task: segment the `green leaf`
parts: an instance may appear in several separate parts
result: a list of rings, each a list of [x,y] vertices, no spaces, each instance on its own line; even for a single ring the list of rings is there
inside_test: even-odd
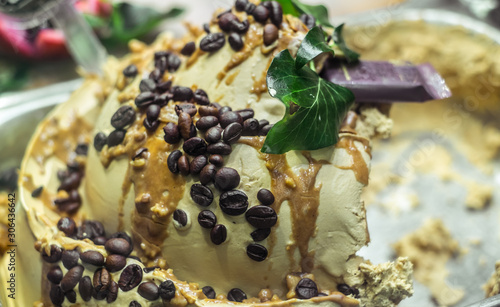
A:
[[[295,63],[297,69],[299,69],[315,58],[319,55],[326,52],[331,52],[334,56],[334,52],[331,48],[326,42],[323,32],[320,28],[316,26],[310,30],[308,32],[304,38],[297,52]]]
[[[296,9],[300,14],[309,14],[315,17],[317,23],[321,25],[327,26],[333,28],[333,25],[330,24],[328,11],[326,7],[322,5],[309,5],[301,3],[299,0],[291,0],[291,2]]]
[[[106,27],[109,25],[109,21],[105,18],[89,14],[83,14],[84,17],[87,23],[94,29],[96,29]]]
[[[265,153],[276,154],[282,154],[291,150],[313,150],[333,145],[337,142],[340,125],[342,121],[354,100],[354,96],[350,90],[327,81],[319,77],[317,73],[306,66],[296,69],[294,59],[286,48],[274,58],[268,70],[267,79],[267,85],[271,96],[278,98],[286,105],[286,113],[281,121],[275,124],[268,134],[261,151]]]
[[[333,39],[335,43],[339,48],[342,52],[349,63],[351,62],[355,62],[359,60],[360,54],[350,49],[346,44],[342,34],[344,24],[342,24],[335,28],[334,32]]]
[[[289,14],[295,16],[300,16],[300,14],[292,3],[292,1],[290,0],[277,0],[281,5],[283,10],[283,14]],[[270,0],[263,0],[266,1],[272,1]]]
[[[18,90],[24,86],[28,81],[29,63],[20,63],[8,64],[7,62],[3,63],[3,61],[0,65],[0,94],[9,91]]]

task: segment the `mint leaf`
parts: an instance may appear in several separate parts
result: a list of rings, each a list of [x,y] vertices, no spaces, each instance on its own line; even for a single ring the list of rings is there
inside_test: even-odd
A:
[[[282,154],[291,150],[313,150],[333,145],[337,142],[340,124],[354,100],[354,96],[350,90],[327,81],[319,77],[317,73],[306,66],[297,69],[295,62],[289,51],[285,49],[274,58],[268,70],[267,79],[267,85],[271,96],[278,98],[286,105],[286,113],[283,119],[276,123],[269,132],[261,151],[265,153],[276,154]]]
[[[328,11],[326,7],[322,5],[310,5],[304,4],[297,0],[290,0],[292,4],[300,14],[309,14],[313,16],[316,20],[318,24],[326,26],[333,28],[333,25],[330,24]]]
[[[299,17],[300,14],[292,3],[292,1],[290,0],[277,0],[280,4],[282,6],[283,14],[288,14]],[[263,0],[266,1],[272,1],[270,0]]]
[[[360,54],[348,48],[343,37],[342,33],[344,24],[340,24],[342,25],[337,26],[334,31],[333,39],[335,43],[339,48],[342,52],[349,63],[358,61]]]
[[[334,56],[334,52],[326,42],[323,32],[320,28],[316,26],[310,30],[308,32],[304,38],[297,52],[295,63],[297,69],[299,69],[315,58],[319,55],[326,52],[331,52]]]

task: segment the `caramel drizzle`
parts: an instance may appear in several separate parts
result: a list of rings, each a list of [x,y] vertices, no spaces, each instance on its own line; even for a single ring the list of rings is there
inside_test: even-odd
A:
[[[56,205],[55,207],[53,200],[56,198],[47,191],[47,187],[44,186],[42,191],[40,195],[37,199],[41,200],[45,207],[53,211],[56,211]],[[38,187],[34,184],[32,176],[28,174],[25,174],[22,179],[22,184],[24,188],[32,193]]]
[[[371,152],[368,140],[359,136],[352,134],[345,134],[340,137],[340,139],[336,145],[337,148],[341,148],[345,149],[352,158],[352,162],[350,166],[336,166],[337,168],[347,170],[352,170],[354,173],[357,181],[367,186],[369,179],[369,169],[367,164],[361,153],[355,145],[355,141],[361,142],[364,146],[365,151],[371,156]]]

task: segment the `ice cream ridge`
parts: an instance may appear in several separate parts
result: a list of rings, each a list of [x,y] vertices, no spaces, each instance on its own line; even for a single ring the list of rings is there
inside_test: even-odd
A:
[[[315,150],[292,150],[280,155],[261,152],[267,134],[289,109],[279,99],[271,97],[266,86],[266,75],[273,58],[287,48],[294,57],[311,24],[311,16],[296,17],[283,13],[279,2],[237,1],[229,11],[218,10],[202,29],[188,24],[188,33],[180,39],[164,33],[150,47],[136,40],[130,43],[131,53],[121,60],[109,59],[103,77],[89,76],[69,101],[56,108],[40,126],[31,141],[20,172],[19,219],[26,218],[30,229],[19,234],[27,251],[19,258],[18,306],[210,306],[214,305],[269,306],[394,306],[412,294],[412,264],[405,258],[374,266],[355,253],[370,242],[364,205],[360,198],[361,191],[368,183],[371,155],[370,137],[389,135],[392,123],[387,116],[387,107],[354,103],[345,116],[335,145]],[[9,307],[13,300],[3,300]]]

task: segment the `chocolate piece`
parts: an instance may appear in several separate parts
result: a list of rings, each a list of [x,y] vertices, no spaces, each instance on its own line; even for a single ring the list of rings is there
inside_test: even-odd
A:
[[[236,216],[244,213],[248,207],[248,199],[247,195],[243,192],[238,190],[233,190],[222,193],[219,200],[219,205],[223,212],[227,214],[232,216]]]
[[[194,202],[201,206],[205,207],[209,206],[212,202],[214,197],[212,191],[207,187],[201,184],[193,184],[190,191],[190,195]]]
[[[242,302],[243,302],[243,300],[247,299],[247,297],[246,295],[241,289],[237,288],[232,288],[228,293],[227,298],[229,301]]]
[[[124,268],[126,264],[126,257],[121,255],[115,254],[111,254],[106,257],[105,268],[110,272],[117,272]]]
[[[315,282],[308,278],[304,278],[300,280],[295,289],[295,291],[300,299],[310,299],[310,298],[318,296],[318,290],[317,286]]]
[[[227,236],[227,230],[225,226],[221,224],[217,224],[219,225],[214,226],[211,231],[210,234],[211,241],[216,245],[220,245],[221,244],[226,240]]]
[[[208,210],[204,210],[200,212],[198,216],[198,221],[201,227],[209,229],[213,228],[216,224],[217,223],[217,219],[215,215],[212,211]]]
[[[121,290],[125,292],[128,291],[132,290],[133,288],[137,287],[142,280],[143,274],[142,270],[140,266],[136,264],[132,264],[128,266],[122,271],[122,272],[119,279],[118,285]]]
[[[246,251],[249,258],[255,261],[259,262],[263,261],[267,258],[268,254],[268,253],[267,249],[263,246],[259,244],[251,244],[247,246],[247,250]]]
[[[80,265],[78,265],[68,270],[68,271],[65,275],[61,281],[60,285],[63,292],[66,292],[72,290],[78,283],[82,277],[84,271],[84,267]]]
[[[216,293],[214,289],[210,286],[205,286],[202,288],[202,292],[207,296],[207,298],[211,299],[215,299],[216,295]]]
[[[138,291],[139,295],[140,295],[146,299],[152,301],[157,300],[159,297],[159,289],[157,285],[155,283],[151,282],[144,282],[139,286]]]
[[[159,296],[163,299],[169,301],[175,297],[176,290],[175,285],[171,280],[167,280],[160,283],[159,288]]]
[[[214,178],[216,187],[221,190],[227,191],[235,188],[239,185],[240,181],[240,176],[236,170],[232,168],[227,167],[223,167],[217,171]]]
[[[247,221],[253,226],[257,228],[269,228],[275,225],[277,221],[277,215],[274,209],[270,208],[272,207],[258,205],[250,208],[245,215]]]

